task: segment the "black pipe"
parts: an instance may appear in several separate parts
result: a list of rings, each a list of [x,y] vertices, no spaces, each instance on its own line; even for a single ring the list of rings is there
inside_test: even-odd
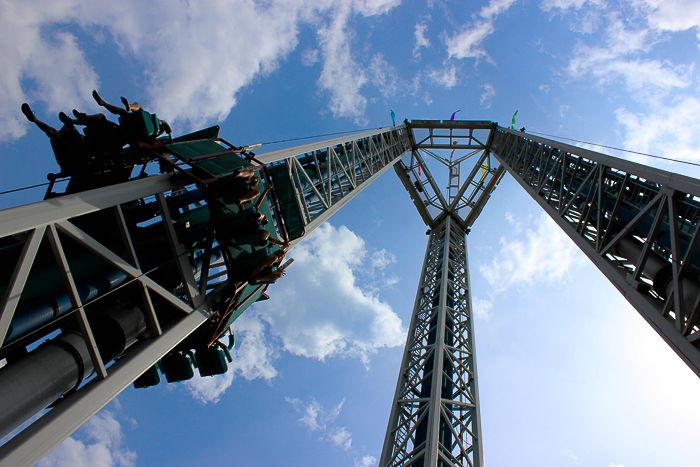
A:
[[[9,362],[6,366],[0,369],[0,438],[4,437],[34,415],[60,398],[75,391],[83,381],[93,374],[94,368],[83,336],[79,332],[68,331],[45,343],[18,360]],[[138,307],[123,303],[108,311],[91,319],[91,326],[104,363],[111,361],[133,343],[146,328],[144,315]]]

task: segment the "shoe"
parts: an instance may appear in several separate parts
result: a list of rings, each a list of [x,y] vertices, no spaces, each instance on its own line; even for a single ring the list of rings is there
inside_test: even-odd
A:
[[[66,125],[73,125],[73,120],[68,117],[64,112],[59,112],[58,117],[60,121]]]
[[[36,119],[36,117],[27,103],[23,103],[21,106],[21,111],[30,122],[34,122]]]
[[[84,125],[87,125],[87,115],[84,113],[77,111],[77,109],[73,109],[72,113],[79,122]]]

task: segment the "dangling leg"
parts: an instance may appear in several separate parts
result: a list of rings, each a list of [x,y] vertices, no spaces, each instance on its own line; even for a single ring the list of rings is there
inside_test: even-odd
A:
[[[66,126],[83,125],[83,123],[77,119],[72,119],[63,112],[59,112],[58,116],[60,121],[66,125]]]
[[[274,271],[266,275],[262,276],[253,276],[249,282],[251,284],[257,284],[262,282],[266,283],[271,282],[276,282],[280,278],[286,274],[286,270],[277,270],[279,271]]]
[[[267,185],[263,193],[262,193],[257,201],[254,206],[257,209],[259,209],[263,202],[267,194],[271,189],[271,185]]]
[[[236,177],[243,178],[249,180],[256,176],[257,172],[254,168],[247,168],[249,169],[238,170],[234,171],[233,176]]]
[[[92,94],[97,103],[101,106],[105,108],[110,112],[116,115],[123,116],[129,112],[126,110],[108,103],[102,99],[95,89]]]
[[[122,96],[121,99],[122,102],[125,107],[126,110],[129,111],[135,112],[139,110],[142,110],[142,107],[138,102],[130,103],[129,102],[126,98]]]
[[[239,196],[237,200],[235,201],[239,208],[242,208],[243,203],[248,202],[254,199],[260,194],[259,190],[255,189],[252,189],[247,192]]]
[[[23,103],[21,106],[21,111],[29,121],[33,123],[41,130],[50,138],[56,138],[60,137],[59,131],[47,124],[37,119],[36,117],[27,103]]]
[[[73,123],[82,125],[87,126],[88,124],[99,123],[107,119],[105,115],[101,113],[89,115],[85,113],[80,112],[75,109],[74,108],[72,112],[76,119],[77,120]]]

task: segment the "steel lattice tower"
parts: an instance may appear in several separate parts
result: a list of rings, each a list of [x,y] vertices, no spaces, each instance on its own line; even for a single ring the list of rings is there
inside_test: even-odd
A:
[[[414,137],[410,164],[399,163],[395,168],[429,229],[429,237],[380,461],[380,467],[412,465],[419,466],[483,466],[482,444],[471,291],[469,278],[466,234],[503,175],[503,171],[491,157],[487,148],[490,136],[490,125],[486,122],[439,123],[414,121],[411,125]],[[444,194],[426,163],[426,158],[438,161],[448,183]],[[466,177],[461,176],[463,166],[472,166]],[[438,153],[450,150],[449,160]]]
[[[479,404],[472,315],[465,232],[451,216],[445,216],[438,226],[431,231],[427,246],[417,294],[381,459],[380,466],[403,465],[482,465],[482,449]]]

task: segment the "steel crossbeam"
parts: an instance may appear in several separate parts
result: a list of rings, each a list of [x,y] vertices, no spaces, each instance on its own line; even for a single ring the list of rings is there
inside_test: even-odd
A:
[[[496,131],[490,149],[494,156],[595,264],[689,367],[700,377],[700,327],[700,253],[698,249],[700,214],[700,181],[562,143],[499,127]]]
[[[446,216],[430,233],[420,280],[379,466],[384,467],[413,466],[482,466],[482,448],[476,366],[474,351],[473,327],[465,232],[452,216]]]
[[[416,143],[412,148],[411,159],[394,166],[397,174],[407,190],[426,225],[432,228],[448,213],[460,221],[462,228],[469,229],[478,216],[503,176],[505,171],[491,155],[489,148],[494,123],[481,121],[448,121],[414,120],[408,124]],[[429,169],[426,162],[436,161],[438,170],[447,171],[448,179],[448,186],[445,194],[435,179],[437,171]],[[466,172],[466,177],[460,176]],[[458,155],[453,158],[455,151]]]

